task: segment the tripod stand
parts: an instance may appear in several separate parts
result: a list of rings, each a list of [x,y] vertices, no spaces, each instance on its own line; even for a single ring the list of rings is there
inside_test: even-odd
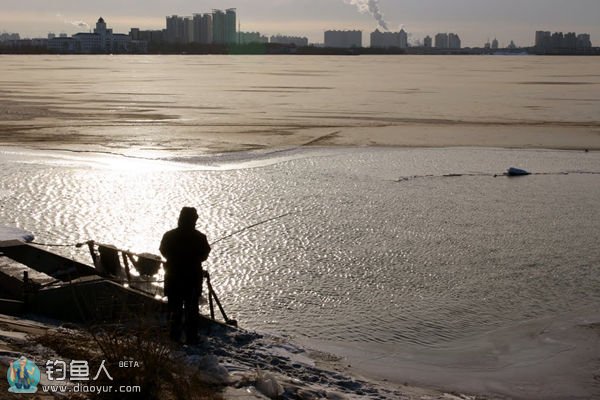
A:
[[[208,294],[210,313],[211,318],[214,322],[215,318],[214,303],[216,303],[221,313],[226,324],[232,326],[237,327],[237,321],[233,319],[229,319],[220,301],[217,296],[216,292],[214,290],[210,281],[210,275],[205,270],[204,274],[206,281],[208,290]]]

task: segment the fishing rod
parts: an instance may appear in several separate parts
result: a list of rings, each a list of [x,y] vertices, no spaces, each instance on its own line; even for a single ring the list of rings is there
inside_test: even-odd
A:
[[[273,217],[267,219],[250,225],[230,233],[210,243],[211,246],[236,235],[243,232],[266,223],[279,219],[283,218],[289,215],[294,214],[294,212],[288,212],[283,214]],[[92,241],[81,242],[75,243],[62,244],[50,243],[43,243],[34,241],[30,241],[29,243],[38,245],[42,246],[53,247],[73,247],[80,248]],[[138,254],[125,250],[119,250],[127,253],[131,255],[138,255]]]
[[[228,317],[210,281],[210,275],[207,268],[204,272],[205,274],[209,296],[208,296],[211,319],[215,320],[214,303],[217,305],[227,325],[237,326],[237,321]],[[211,246],[234,236],[238,234],[269,222],[280,219],[292,214],[294,212],[288,212],[283,214],[263,220],[253,224],[244,227],[228,234],[210,243]]]
[[[295,212],[289,212],[273,217],[253,224],[242,228],[224,236],[210,243],[211,246],[222,241],[234,236],[245,231],[261,225],[269,222],[283,218],[294,213]]]

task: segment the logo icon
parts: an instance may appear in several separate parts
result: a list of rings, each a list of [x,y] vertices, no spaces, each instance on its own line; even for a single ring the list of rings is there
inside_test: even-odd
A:
[[[14,361],[10,364],[7,373],[7,378],[9,386],[8,391],[14,393],[37,393],[37,385],[39,384],[41,376],[39,369],[35,363],[22,356]]]

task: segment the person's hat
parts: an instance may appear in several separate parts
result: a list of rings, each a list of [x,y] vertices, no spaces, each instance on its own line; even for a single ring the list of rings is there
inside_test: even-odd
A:
[[[183,227],[194,227],[196,222],[198,219],[198,214],[196,208],[190,207],[183,207],[180,213],[178,221],[178,226]]]
[[[180,217],[184,217],[189,218],[193,217],[198,218],[198,214],[196,208],[192,207],[183,207],[180,213]]]

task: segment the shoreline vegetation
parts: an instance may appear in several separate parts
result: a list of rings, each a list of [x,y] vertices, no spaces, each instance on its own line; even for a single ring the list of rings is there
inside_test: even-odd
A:
[[[583,49],[570,49],[566,48],[548,49],[532,47],[491,49],[492,48],[468,47],[456,49],[427,48],[423,47],[410,47],[405,49],[392,47],[388,48],[369,47],[353,48],[340,48],[309,46],[303,47],[273,43],[263,44],[258,43],[238,45],[217,45],[152,43],[146,53],[139,54],[162,55],[285,55],[339,56],[352,55],[356,56],[361,55],[527,55],[550,56],[600,56],[600,47],[594,47]],[[22,43],[0,45],[0,54],[78,54],[76,53],[60,53],[49,51],[46,47],[33,45],[26,40]],[[135,53],[122,53],[126,54],[137,54]]]

